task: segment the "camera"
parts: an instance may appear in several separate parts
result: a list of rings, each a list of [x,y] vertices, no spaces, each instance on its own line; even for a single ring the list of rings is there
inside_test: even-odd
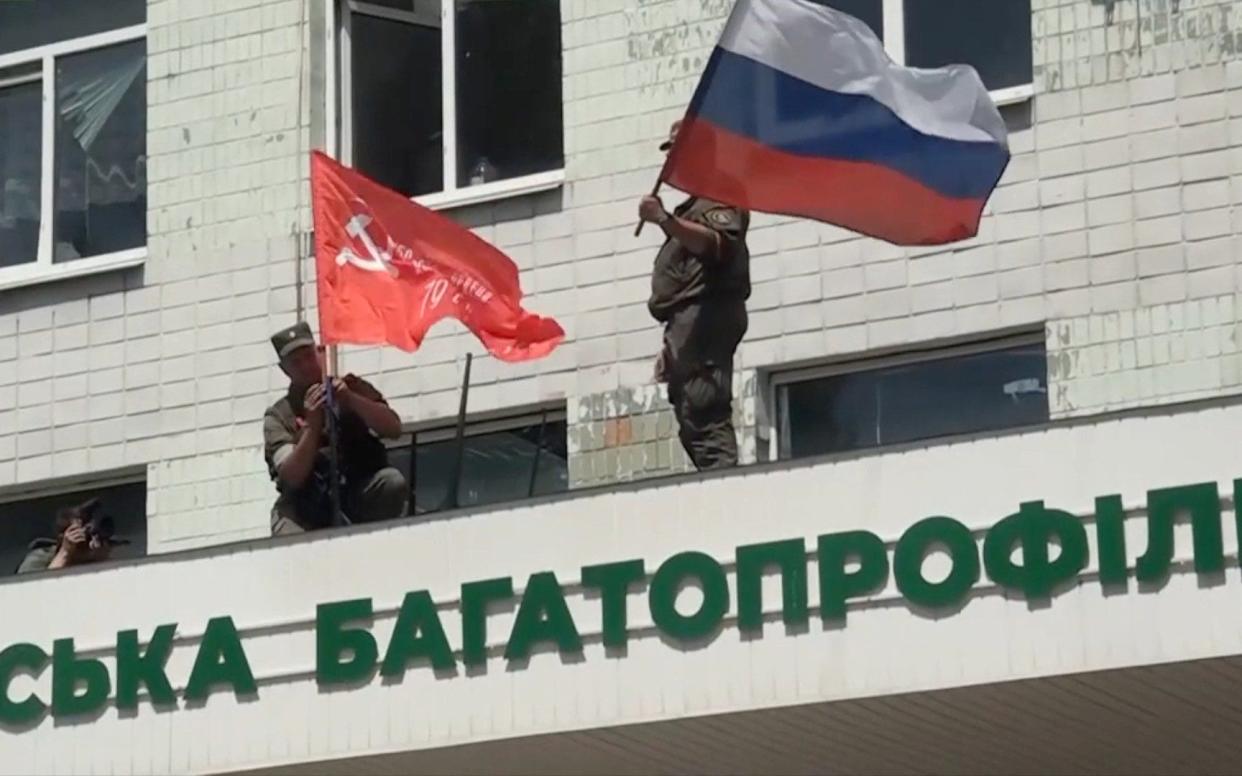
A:
[[[96,540],[101,544],[108,544],[112,545],[129,544],[126,540],[115,538],[115,522],[113,517],[100,512],[101,503],[99,498],[93,498],[73,509],[82,521],[84,532],[88,542]]]

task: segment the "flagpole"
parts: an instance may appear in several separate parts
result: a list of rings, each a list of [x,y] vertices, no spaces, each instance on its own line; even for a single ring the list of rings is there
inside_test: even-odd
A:
[[[449,481],[449,489],[439,511],[454,509],[460,506],[458,492],[462,475],[464,452],[464,443],[466,419],[473,353],[467,353],[456,427],[454,464]]]
[[[337,363],[337,346],[328,346],[327,351],[327,374],[324,382],[326,401],[326,422],[329,440],[329,493],[332,512],[332,526],[343,526],[351,524],[342,508],[340,488],[339,433],[339,412],[336,394],[332,386],[338,372]]]

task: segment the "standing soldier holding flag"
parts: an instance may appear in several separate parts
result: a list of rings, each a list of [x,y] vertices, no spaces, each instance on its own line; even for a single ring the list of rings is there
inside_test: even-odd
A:
[[[678,421],[680,441],[698,470],[736,467],[739,458],[732,416],[732,379],[734,354],[748,327],[746,301],[750,296],[749,255],[746,238],[750,217],[747,211],[703,198],[691,197],[669,214],[660,199],[654,194],[642,199],[639,210],[641,221],[658,225],[667,237],[656,258],[653,270],[649,311],[665,328],[662,352],[657,365],[657,379],[668,384],[669,399]],[[682,122],[675,122],[661,150],[666,152],[674,146]]]
[[[669,214],[654,192],[640,202],[640,219],[660,226],[668,237],[654,265],[650,311],[666,328],[658,378],[666,381],[685,447],[699,469],[729,466],[738,462],[731,418],[731,375],[733,354],[747,328],[745,303],[750,291],[746,237],[750,210],[814,219],[902,245],[940,245],[977,235],[982,212],[1010,160],[1006,126],[976,70],[961,64],[938,69],[906,69],[893,63],[876,35],[860,20],[813,0],[737,0],[685,115],[661,149],[670,152],[658,180],[696,195]]]

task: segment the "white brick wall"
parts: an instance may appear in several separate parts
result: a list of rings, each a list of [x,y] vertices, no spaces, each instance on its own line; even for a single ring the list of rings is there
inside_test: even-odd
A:
[[[266,534],[272,494],[261,459],[259,418],[281,383],[265,339],[272,329],[293,322],[295,233],[310,219],[297,209],[307,143],[305,117],[297,116],[299,50],[307,50],[298,1],[201,3],[155,0],[148,7],[149,257],[141,273],[13,292],[0,299],[0,486],[125,467],[149,466],[149,546],[152,553]]]
[[[1184,0],[1175,16],[1167,3],[1144,1],[1140,31],[1133,3],[1118,3],[1114,26],[1105,28],[1103,7],[1078,0],[1034,0],[1036,96],[1030,106],[1031,126],[1012,133],[1014,158],[974,240],[941,249],[904,250],[814,223],[757,215],[752,226],[752,325],[739,354],[739,370],[760,370],[932,339],[978,335],[1002,328],[1048,326],[1054,413],[1060,415],[1237,392],[1239,366],[1227,343],[1242,275],[1242,0]],[[254,535],[265,530],[272,492],[258,456],[261,411],[283,386],[265,337],[295,318],[295,233],[309,223],[304,175],[309,122],[297,113],[299,67],[310,44],[298,23],[299,1],[204,3],[156,0],[149,4],[149,259],[143,271],[0,295],[0,486],[119,467],[150,465],[152,551]],[[566,184],[562,191],[478,206],[453,213],[517,260],[531,309],[557,316],[569,333],[564,347],[543,362],[516,366],[476,359],[472,410],[485,411],[632,388],[646,390],[660,335],[644,309],[658,230],[631,236],[636,199],[649,189],[661,161],[654,145],[684,108],[730,5],[729,0],[563,0]],[[483,349],[455,323],[438,326],[418,355],[347,347],[343,367],[373,376],[408,422],[452,416],[465,352]],[[219,466],[228,471],[228,501],[208,504],[191,496]],[[1199,310],[1198,324],[1155,333],[1158,312]],[[1116,337],[1095,326],[1117,317]],[[1133,317],[1133,335],[1122,336],[1121,322]]]
[[[1242,391],[1242,359],[1238,344],[1238,295],[1231,293],[1220,296],[1058,320],[1048,330],[1050,401],[1053,417],[1066,417],[1091,414],[1136,406],[1199,399]]]

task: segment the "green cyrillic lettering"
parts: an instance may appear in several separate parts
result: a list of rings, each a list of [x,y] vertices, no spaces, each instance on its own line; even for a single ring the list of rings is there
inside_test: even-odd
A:
[[[468,666],[476,666],[485,664],[488,637],[486,623],[487,611],[490,604],[512,598],[514,593],[511,578],[499,578],[477,582],[463,584],[461,588],[461,608],[463,647],[463,662]]]
[[[33,692],[23,701],[12,701],[8,693],[10,684],[14,675],[20,671],[28,672],[37,678],[50,661],[48,655],[36,645],[20,643],[8,647],[0,652],[0,723],[17,726],[31,723],[39,719],[47,710],[47,706]]]
[[[952,607],[964,600],[971,588],[979,580],[980,568],[978,549],[970,530],[958,521],[947,517],[931,517],[917,523],[905,532],[896,545],[894,555],[894,576],[898,589],[911,603],[930,608]],[[951,567],[949,575],[939,583],[928,582],[922,573],[923,563],[928,553],[937,545],[942,546],[949,556]]]
[[[1088,555],[1086,532],[1081,522],[1070,513],[1045,507],[1044,502],[1031,502],[1021,505],[1019,512],[1000,521],[987,534],[984,544],[984,563],[989,577],[1003,587],[1021,590],[1028,599],[1046,599],[1056,586],[1073,578],[1087,565]],[[1049,545],[1054,538],[1060,542],[1060,553],[1055,561],[1049,559]],[[1013,550],[1020,545],[1022,549],[1022,565],[1015,564],[1012,558]]]
[[[841,620],[846,617],[847,601],[851,598],[868,594],[883,586],[887,582],[890,568],[885,544],[879,536],[867,531],[853,531],[820,536],[818,540],[818,559],[821,611],[821,616],[825,621]],[[845,565],[852,558],[856,558],[860,567],[852,573],[846,573]]]
[[[584,567],[581,573],[583,588],[599,590],[601,599],[603,644],[607,647],[624,647],[628,639],[627,595],[631,585],[641,581],[645,575],[645,566],[642,559],[622,562]]]
[[[1097,498],[1095,502],[1095,513],[1099,563],[1099,577],[1102,585],[1126,585],[1128,576],[1128,568],[1126,542],[1124,526],[1126,516],[1121,496],[1113,495]]]
[[[316,615],[316,680],[319,685],[329,685],[368,679],[374,670],[378,659],[378,648],[374,635],[362,628],[345,629],[346,624],[365,620],[369,627],[373,612],[371,599],[366,598],[318,605]]]
[[[1149,491],[1147,496],[1148,544],[1146,552],[1136,563],[1136,577],[1142,582],[1158,581],[1168,574],[1174,554],[1174,524],[1180,512],[1189,512],[1192,527],[1195,571],[1200,574],[1220,572],[1224,567],[1224,559],[1219,492],[1215,481],[1192,485]]]
[[[1239,539],[1239,544],[1242,545],[1242,478],[1234,481],[1234,504],[1236,535]],[[1238,556],[1239,565],[1242,566],[1242,551],[1239,551]]]
[[[111,690],[111,682],[106,666],[97,659],[80,659],[76,656],[74,638],[58,639],[53,643],[52,712],[54,716],[72,716],[91,713],[104,707]]]
[[[736,554],[737,568],[738,627],[744,631],[762,631],[763,619],[762,580],[765,570],[771,567],[778,567],[782,582],[782,620],[788,625],[804,625],[809,618],[806,548],[803,539],[784,541],[739,547]]]
[[[137,708],[139,691],[144,685],[149,689],[152,705],[170,705],[176,702],[175,694],[165,672],[165,666],[171,653],[176,629],[176,624],[167,624],[157,627],[144,654],[141,650],[136,629],[118,633],[117,642],[116,704],[118,709],[132,710]]]
[[[553,572],[545,572],[531,575],[526,586],[505,653],[506,660],[521,660],[529,656],[534,645],[546,641],[554,642],[560,651],[573,653],[582,651],[582,641],[565,601],[562,588]]]
[[[215,686],[221,684],[230,684],[235,696],[252,695],[257,692],[257,685],[233,620],[226,616],[211,619],[207,624],[184,694],[186,700],[195,701],[204,700],[212,693]]]
[[[708,555],[697,552],[685,552],[669,558],[657,570],[651,582],[649,592],[649,607],[656,626],[668,636],[682,640],[689,640],[708,636],[720,623],[728,610],[729,593],[726,575],[720,564]],[[702,587],[703,600],[698,611],[694,615],[684,616],[676,610],[676,599],[683,585],[690,579],[696,579]]]
[[[1158,491],[1156,504],[1152,506],[1152,493],[1148,498],[1149,507],[1158,513],[1168,510],[1174,513],[1179,506],[1189,511],[1191,516],[1194,560],[1194,567],[1197,574],[1210,574],[1223,572],[1225,564],[1221,508],[1219,490],[1215,481],[1167,491]]]
[[[412,661],[423,658],[428,659],[434,670],[446,670],[455,668],[456,662],[434,602],[427,590],[406,594],[399,612],[390,643],[381,666],[381,675],[387,677],[403,675]]]

